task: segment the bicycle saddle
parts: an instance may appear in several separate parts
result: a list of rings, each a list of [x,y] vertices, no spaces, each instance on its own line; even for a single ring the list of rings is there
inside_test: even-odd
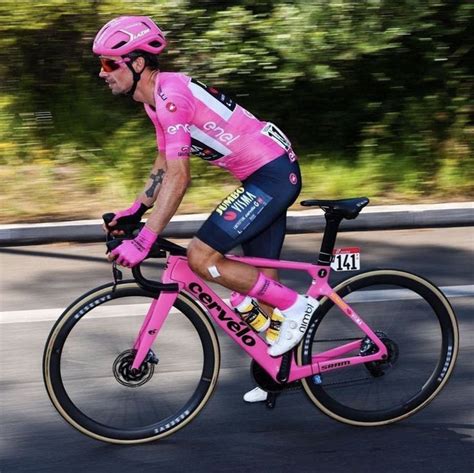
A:
[[[360,198],[356,198],[335,200],[306,200],[301,202],[301,206],[319,206],[327,214],[337,215],[347,219],[355,219],[363,208],[369,203],[369,199],[365,196]]]

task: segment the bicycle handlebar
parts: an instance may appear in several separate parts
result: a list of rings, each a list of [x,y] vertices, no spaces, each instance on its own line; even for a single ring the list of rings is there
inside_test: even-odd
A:
[[[135,231],[140,228],[143,224],[140,223],[136,224],[123,224],[117,223],[114,227],[109,227],[110,222],[112,222],[116,214],[113,213],[104,213],[102,217],[107,229],[109,232],[116,231],[123,231],[125,237],[127,236],[130,238],[132,238]]]
[[[179,285],[174,283],[164,284],[150,280],[144,277],[141,270],[141,264],[132,268],[132,275],[138,285],[143,289],[153,293],[160,292],[175,292],[179,291]],[[153,245],[146,258],[166,258],[167,252],[174,255],[186,256],[186,249],[159,236],[157,240]],[[125,240],[134,238],[136,231],[141,229],[145,223],[140,222],[137,226],[129,224],[123,225],[118,224],[112,228],[115,230],[124,231],[124,235],[119,236],[115,236],[108,232],[106,242],[107,252],[111,252],[121,244]],[[106,226],[112,221],[115,215],[112,213],[106,213],[102,217]]]
[[[142,274],[140,264],[132,268],[132,274],[137,284],[143,289],[147,291],[155,293],[158,292],[179,292],[179,287],[177,283],[159,283],[145,278]]]

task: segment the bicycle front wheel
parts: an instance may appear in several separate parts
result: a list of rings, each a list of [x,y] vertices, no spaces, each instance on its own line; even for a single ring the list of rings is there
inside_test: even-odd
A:
[[[203,310],[186,294],[180,293],[153,345],[152,350],[138,370],[131,370],[134,355],[133,344],[155,295],[145,291],[129,280],[118,284],[115,288],[110,284],[92,291],[76,301],[64,312],[53,328],[46,344],[43,362],[44,381],[49,395],[55,407],[66,421],[83,433],[95,439],[113,443],[132,444],[160,439],[177,431],[192,421],[205,405],[216,385],[220,361],[219,345],[214,329]]]
[[[425,406],[440,392],[450,376],[456,360],[459,342],[458,326],[454,313],[448,301],[438,288],[426,280],[413,274],[396,270],[377,270],[357,275],[341,283],[335,290],[379,336],[388,349],[388,359],[381,362],[365,363],[333,370],[302,380],[303,387],[310,400],[327,415],[341,422],[362,426],[376,426],[391,423],[406,418]],[[365,335],[330,299],[324,298],[313,318],[304,340],[298,348],[298,360],[304,364],[310,363],[314,355],[351,341],[360,340],[359,350],[351,356],[362,356],[377,352],[376,346]]]

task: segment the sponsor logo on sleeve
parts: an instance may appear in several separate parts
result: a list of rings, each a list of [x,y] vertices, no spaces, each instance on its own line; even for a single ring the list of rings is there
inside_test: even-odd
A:
[[[182,130],[186,133],[190,133],[190,128],[189,124],[177,124],[175,125],[170,125],[167,129],[167,131],[168,133],[173,135],[177,133],[181,130]]]
[[[178,152],[178,156],[181,157],[188,157],[190,154],[191,150],[190,146],[182,146]]]

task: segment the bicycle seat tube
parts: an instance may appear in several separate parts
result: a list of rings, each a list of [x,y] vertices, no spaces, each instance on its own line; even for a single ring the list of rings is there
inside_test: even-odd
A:
[[[317,264],[323,266],[330,266],[337,236],[339,226],[343,218],[340,216],[328,213],[325,213],[326,224]]]

